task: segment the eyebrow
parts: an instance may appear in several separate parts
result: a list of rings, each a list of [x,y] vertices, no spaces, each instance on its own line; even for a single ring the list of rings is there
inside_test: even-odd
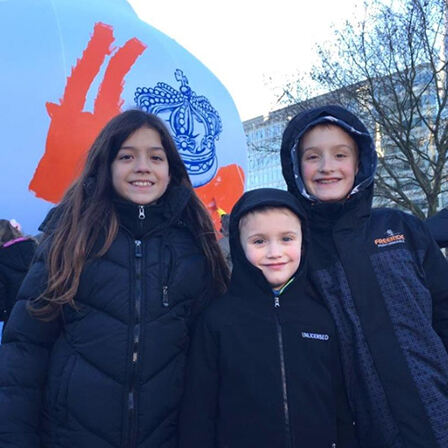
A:
[[[355,146],[351,146],[347,144],[340,144],[336,145],[333,145],[332,148],[343,148],[352,149],[356,149],[356,147]],[[302,149],[303,153],[307,151],[312,150],[318,149],[321,147],[317,146],[310,146]]]
[[[161,150],[165,152],[165,148],[162,146],[152,146],[145,149],[156,150]],[[137,148],[133,146],[129,145],[130,146],[126,145],[128,146],[122,146],[118,149],[120,150],[124,149],[129,150],[136,150]]]
[[[298,230],[286,230],[288,231],[281,232],[280,235],[287,235],[291,234],[298,235]],[[254,233],[256,234],[251,234],[246,238],[261,237],[265,237],[265,234],[261,233]]]

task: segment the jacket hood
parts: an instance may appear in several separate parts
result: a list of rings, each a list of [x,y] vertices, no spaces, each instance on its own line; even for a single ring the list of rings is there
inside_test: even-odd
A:
[[[354,186],[350,194],[352,196],[372,185],[377,164],[377,156],[373,140],[363,123],[352,113],[342,107],[334,105],[330,105],[307,110],[295,116],[288,124],[283,134],[281,149],[281,155],[282,171],[289,191],[295,194],[299,194],[311,202],[318,202],[317,198],[307,192],[301,175],[298,143],[306,131],[319,124],[326,123],[337,125],[347,132],[356,142],[359,150],[359,170],[355,178]]]
[[[284,207],[289,209],[299,217],[301,223],[302,235],[302,257],[298,272],[304,271],[305,260],[304,253],[308,244],[308,235],[306,214],[303,208],[297,199],[291,194],[283,190],[268,188],[261,188],[244,193],[234,206],[230,215],[229,232],[229,240],[233,266],[231,284],[231,288],[249,284],[252,280],[264,289],[271,289],[267,281],[266,281],[262,272],[248,261],[244,253],[240,240],[239,222],[241,218],[249,212],[255,209],[266,206]]]

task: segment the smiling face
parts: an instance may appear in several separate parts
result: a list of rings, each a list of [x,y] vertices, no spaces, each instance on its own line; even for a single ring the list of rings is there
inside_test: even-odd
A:
[[[147,127],[143,127],[135,131],[124,141],[111,165],[112,181],[115,190],[119,196],[132,202],[141,205],[147,205],[159,199],[165,192],[170,181],[169,168],[167,157],[164,149],[162,145],[159,133],[153,129]]]
[[[266,279],[273,289],[280,289],[296,272],[300,264],[302,239],[301,224],[298,217],[287,208],[273,208],[267,210],[251,212],[240,220],[240,241],[248,261],[262,271]]]
[[[340,201],[346,198],[352,190],[358,169],[358,150],[355,140],[339,126],[333,125],[319,125],[305,133],[301,140],[300,146],[302,178],[308,192],[323,202],[331,202]]]

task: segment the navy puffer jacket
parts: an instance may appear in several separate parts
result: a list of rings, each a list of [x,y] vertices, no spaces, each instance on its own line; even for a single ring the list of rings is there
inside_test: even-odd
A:
[[[48,323],[31,318],[26,309],[27,300],[35,298],[43,288],[47,275],[43,248],[25,279],[4,334],[3,344],[0,348],[0,447],[5,448],[91,448],[115,448],[119,447],[170,448],[177,446],[177,418],[179,401],[182,395],[185,359],[188,345],[190,321],[205,299],[208,281],[205,258],[196,243],[191,231],[182,221],[182,212],[190,197],[190,192],[182,188],[171,188],[165,195],[162,205],[144,207],[123,203],[117,204],[121,224],[116,239],[103,257],[89,260],[83,271],[76,299],[78,310],[65,305],[61,319]]]
[[[24,278],[31,264],[37,245],[34,239],[22,237],[4,244],[0,249],[0,321],[7,321],[16,299],[17,293]]]
[[[376,154],[373,141],[363,124],[352,113],[338,106],[324,106],[300,114],[292,120],[284,132],[281,151],[283,173],[290,192],[294,193],[309,213],[311,233],[311,245],[309,253],[309,273],[311,280],[327,305],[337,326],[348,397],[355,418],[357,430],[362,448],[447,448],[448,441],[448,265],[424,223],[413,216],[394,209],[372,209],[373,181],[376,165]],[[306,130],[320,123],[332,124],[340,127],[350,134],[356,142],[359,150],[359,167],[354,186],[347,200],[338,202],[321,202],[306,191],[301,176],[298,143]]]

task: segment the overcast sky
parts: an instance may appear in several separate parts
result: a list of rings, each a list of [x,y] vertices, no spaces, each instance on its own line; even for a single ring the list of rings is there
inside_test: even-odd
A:
[[[207,66],[220,80],[232,95],[242,120],[261,115],[275,108],[275,96],[272,86],[279,85],[298,69],[308,70],[314,58],[314,44],[318,41],[324,41],[330,37],[330,24],[339,25],[353,14],[362,14],[362,9],[360,0],[326,0],[306,2],[297,0],[254,1],[246,0],[128,0],[141,19],[174,39]],[[266,80],[273,79],[271,83]]]

